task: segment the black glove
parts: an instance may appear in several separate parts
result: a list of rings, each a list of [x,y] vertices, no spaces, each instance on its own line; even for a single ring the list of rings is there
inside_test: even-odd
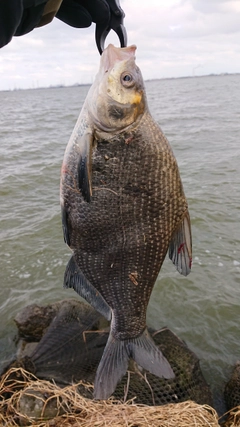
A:
[[[0,0],[0,48],[9,43],[13,36],[18,36],[23,35],[31,31],[36,27],[44,25],[51,21],[56,12],[56,17],[71,26],[79,28],[89,27],[93,22],[103,27],[107,27],[111,19],[111,15],[121,16],[125,16],[119,5],[117,0],[61,0],[33,0]],[[53,12],[49,13],[49,9],[52,5],[57,9]]]
[[[37,26],[41,19],[46,2],[46,0],[0,0],[0,47],[2,47],[10,42],[13,35],[22,35],[27,33]]]
[[[81,28],[88,27],[94,22],[96,23],[106,21],[107,23],[110,19],[110,9],[106,0],[63,0],[63,1],[56,15],[56,17],[72,27]]]
[[[56,15],[56,17],[60,19],[69,25],[77,28],[90,26],[92,22],[96,23],[96,27],[95,36],[97,47],[101,55],[104,48],[104,43],[108,34],[111,29],[115,31],[119,38],[121,47],[127,46],[127,36],[125,28],[123,24],[123,19],[125,15],[119,4],[119,0],[63,0],[60,8]]]

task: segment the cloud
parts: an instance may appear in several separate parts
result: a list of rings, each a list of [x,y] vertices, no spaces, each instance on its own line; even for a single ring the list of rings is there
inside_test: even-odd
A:
[[[150,37],[155,39],[160,38],[192,38],[203,37],[212,34],[219,34],[240,32],[240,3],[217,0],[212,2],[201,0],[187,0],[180,2],[176,2],[170,6],[160,8],[156,6],[151,8],[146,5],[142,8],[142,12],[136,21],[134,18],[134,8],[135,2],[132,0],[130,3],[131,7],[128,20],[128,28],[130,28],[130,34],[136,36],[138,34],[147,39]],[[237,4],[238,11],[234,9],[233,4]]]
[[[128,43],[137,45],[137,62],[141,69],[145,78],[174,77],[188,75],[195,73],[202,74],[228,72],[240,72],[240,55],[239,51],[240,39],[240,1],[224,0],[158,0],[150,0],[143,2],[136,0],[119,0],[126,14],[125,23],[128,33]],[[37,29],[22,37],[14,37],[11,43],[0,50],[0,89],[11,89],[18,87],[46,86],[57,84],[71,84],[92,82],[99,66],[99,55],[95,44],[94,31],[94,25],[86,29],[76,29],[68,26],[57,19],[48,25]],[[119,45],[116,35],[112,31],[106,41]]]
[[[129,37],[129,41],[139,40],[138,44],[137,59],[145,78],[191,75],[196,67],[199,74],[230,72],[240,72],[240,56],[239,52],[240,36],[240,15],[238,11],[238,3],[230,1],[220,1],[198,0],[194,1],[186,0],[172,2],[169,6],[149,8],[146,4],[138,20],[134,19],[134,1],[130,1],[130,11],[128,19]],[[203,2],[207,12],[203,7]]]
[[[210,14],[218,12],[221,13],[230,13],[234,12],[235,13],[239,13],[240,11],[240,4],[238,0],[210,0],[212,1],[206,0],[192,0],[192,4],[194,9],[203,13],[204,14]]]

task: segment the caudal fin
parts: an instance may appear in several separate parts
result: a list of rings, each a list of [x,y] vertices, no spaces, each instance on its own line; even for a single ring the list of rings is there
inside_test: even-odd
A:
[[[161,378],[170,379],[175,377],[174,373],[169,363],[157,346],[156,346],[147,329],[147,327],[142,334],[142,335],[130,341],[128,345],[131,357],[135,360],[135,362],[143,368],[147,370],[151,373]]]
[[[118,340],[110,333],[109,338],[107,343],[99,365],[97,371],[94,384],[94,399],[108,399],[115,390],[118,383],[126,372],[128,367],[128,362],[129,358],[133,359],[143,368],[147,370],[151,373],[161,378],[169,379],[174,378],[174,373],[169,363],[155,344],[148,332],[146,328],[143,333],[139,337],[129,340]]]
[[[127,346],[127,341],[121,341],[114,338],[110,331],[109,337],[96,373],[94,384],[94,399],[108,399],[115,390],[117,384],[125,373],[127,371],[129,358]]]

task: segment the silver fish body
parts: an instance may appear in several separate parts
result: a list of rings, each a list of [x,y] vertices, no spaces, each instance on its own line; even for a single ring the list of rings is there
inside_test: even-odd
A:
[[[161,377],[170,378],[174,376],[170,365],[155,345],[148,334],[146,326],[146,311],[153,287],[167,252],[181,274],[188,275],[191,267],[191,233],[187,202],[184,193],[176,160],[167,140],[156,122],[152,118],[148,109],[142,76],[134,60],[135,47],[119,48],[109,45],[102,55],[99,73],[88,95],[66,150],[62,168],[61,181],[61,204],[62,208],[64,236],[73,253],[65,273],[65,286],[72,287],[94,307],[111,321],[111,329],[108,341],[96,375],[95,384],[95,398],[105,399],[113,393],[117,383],[126,371],[130,357],[150,372]]]

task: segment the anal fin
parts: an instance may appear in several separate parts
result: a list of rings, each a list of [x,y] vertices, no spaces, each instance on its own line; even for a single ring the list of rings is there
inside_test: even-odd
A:
[[[97,290],[87,279],[78,267],[74,259],[74,256],[72,256],[69,261],[66,268],[64,276],[64,287],[68,288],[72,288],[83,298],[94,308],[100,313],[108,320],[112,319],[111,318],[111,309],[102,296]]]

